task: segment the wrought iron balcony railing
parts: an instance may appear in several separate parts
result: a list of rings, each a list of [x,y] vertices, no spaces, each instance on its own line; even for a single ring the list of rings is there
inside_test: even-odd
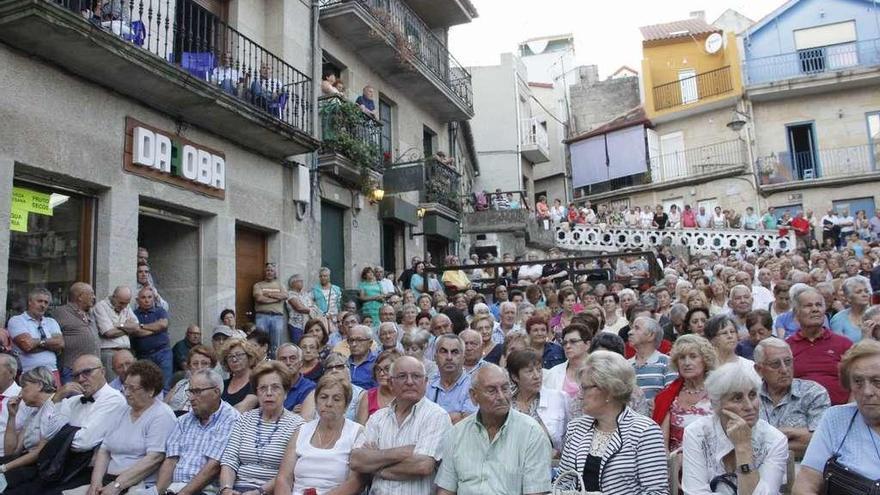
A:
[[[344,156],[359,166],[365,166],[381,173],[383,169],[382,154],[380,148],[381,130],[382,124],[362,111],[359,106],[338,96],[319,98],[320,115],[322,128],[322,146],[324,150],[338,153]]]
[[[434,159],[427,159],[424,161],[425,171],[425,178],[424,195],[426,203],[438,203],[458,213],[462,212],[462,202],[460,184],[461,178],[459,173],[450,166],[441,163]]]
[[[652,183],[656,183],[713,173],[737,167],[745,167],[748,163],[748,156],[744,141],[737,139],[660,155],[650,158],[650,167],[652,179]]]
[[[658,111],[696,103],[706,99],[724,94],[734,90],[730,70],[730,65],[668,83],[653,87],[654,109]]]
[[[855,146],[795,152],[784,152],[760,158],[758,167],[761,185],[781,184],[797,181],[838,178],[863,175],[878,171],[878,161],[880,161],[880,144],[866,144]]]
[[[818,47],[775,55],[756,58],[747,58],[744,63],[744,69],[747,85],[770,83],[800,77],[817,75],[862,67],[868,67],[880,65],[880,39],[872,39],[847,43]]]

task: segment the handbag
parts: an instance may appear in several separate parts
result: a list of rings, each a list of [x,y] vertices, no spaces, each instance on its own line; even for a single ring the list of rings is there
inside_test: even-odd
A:
[[[585,489],[580,473],[575,470],[568,470],[559,474],[552,485],[551,495],[602,495],[601,492],[590,492]],[[565,489],[561,487],[561,480],[567,477],[574,477],[576,481],[576,488],[572,490],[570,489]]]
[[[846,466],[838,462],[839,452],[854,423],[859,410],[856,410],[852,417],[847,430],[836,451],[826,463],[823,470],[823,477],[825,481],[825,495],[880,495],[880,480],[872,480],[855,472]]]

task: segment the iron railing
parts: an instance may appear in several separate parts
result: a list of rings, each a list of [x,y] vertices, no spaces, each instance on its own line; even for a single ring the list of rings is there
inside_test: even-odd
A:
[[[227,24],[192,0],[48,0],[83,17],[88,22],[134,45],[138,46],[195,77],[235,97],[248,106],[256,108],[301,131],[311,134],[312,110],[310,103],[312,90],[310,78]]]
[[[701,100],[720,95],[733,91],[733,84],[730,71],[730,66],[725,66],[721,68],[653,87],[654,108],[658,111],[699,102]]]
[[[443,164],[434,159],[426,159],[424,162],[425,171],[424,194],[424,202],[429,203],[438,203],[460,213],[462,211],[460,182],[461,178],[459,173],[451,167]]]
[[[748,163],[748,155],[744,141],[737,139],[655,156],[648,159],[649,167],[653,183],[662,182],[711,173],[738,167],[745,167]]]
[[[854,176],[877,172],[880,158],[880,143],[789,153],[774,154],[760,159],[759,172],[762,185],[777,184],[795,181]]]
[[[547,130],[536,118],[527,118],[521,120],[522,132],[522,144],[536,146],[547,152],[549,147],[549,142]]]
[[[481,211],[520,210],[531,211],[531,207],[529,202],[527,192],[520,190],[513,190],[511,191],[496,191],[492,192],[482,191],[472,193],[468,199],[468,204],[473,211]]]
[[[384,169],[380,145],[382,124],[372,117],[363,112],[359,106],[339,96],[328,96],[319,98],[319,109],[322,131],[322,147],[326,150],[336,152],[344,156],[361,166],[366,166],[379,172]]]
[[[471,75],[451,54],[445,44],[403,0],[320,0],[321,8],[347,3],[359,4],[391,35],[401,58],[431,73],[444,82],[449,89],[458,97],[463,105],[472,111],[473,107],[473,97]]]
[[[744,71],[746,79],[746,84],[760,84],[848,69],[880,65],[880,38],[861,41],[818,47],[770,56],[755,58],[747,58],[744,63]]]

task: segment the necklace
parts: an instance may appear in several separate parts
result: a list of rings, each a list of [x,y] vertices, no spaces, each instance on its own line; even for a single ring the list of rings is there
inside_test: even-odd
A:
[[[316,425],[315,432],[318,436],[319,448],[323,449],[327,449],[331,447],[337,440],[332,437],[336,436],[337,432],[332,432],[329,439],[332,443],[328,443],[325,439],[321,431],[320,425]]]
[[[275,434],[280,426],[279,423],[284,414],[283,413],[274,421],[274,427],[265,440],[262,438],[262,428],[263,418],[259,414],[257,418],[257,428],[254,445],[257,456],[258,464],[263,465],[262,456],[262,452],[264,448],[271,444]]]
[[[683,388],[683,391],[687,394],[696,396],[705,393],[705,388],[703,387],[699,387],[701,388],[693,388],[695,389],[687,388]]]

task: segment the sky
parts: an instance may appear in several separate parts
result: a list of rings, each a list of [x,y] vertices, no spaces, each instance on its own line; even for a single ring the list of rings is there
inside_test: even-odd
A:
[[[758,20],[782,4],[785,0],[616,0],[607,1],[585,0],[472,0],[479,15],[472,23],[450,28],[449,47],[454,57],[464,66],[498,65],[500,53],[515,52],[519,42],[535,37],[567,33],[574,34],[577,65],[597,64],[601,78],[605,78],[623,64],[641,70],[641,36],[638,27],[688,18],[690,12],[700,10],[706,12],[706,21],[710,23],[729,7],[754,20]]]

